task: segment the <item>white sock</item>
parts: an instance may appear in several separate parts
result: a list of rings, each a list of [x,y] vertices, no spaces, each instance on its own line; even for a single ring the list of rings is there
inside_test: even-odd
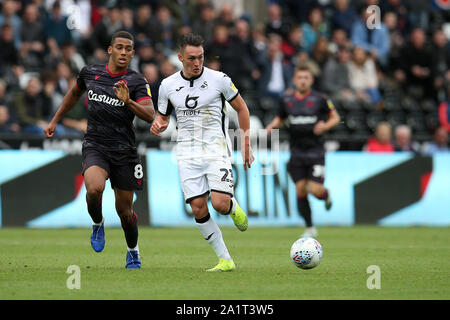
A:
[[[210,216],[207,221],[202,223],[196,222],[196,224],[200,230],[203,237],[208,242],[215,252],[218,258],[222,258],[224,259],[231,260],[231,257],[225,244],[222,235],[221,231],[215,221]]]
[[[230,214],[233,214],[235,212],[237,204],[237,200],[233,197],[231,199],[231,205]]]
[[[135,248],[131,248],[127,247],[127,251],[131,251],[134,250],[139,251],[139,248],[137,244]]]
[[[101,225],[104,223],[104,217],[102,217],[102,221],[100,223],[96,223],[92,222],[92,225],[100,226]]]

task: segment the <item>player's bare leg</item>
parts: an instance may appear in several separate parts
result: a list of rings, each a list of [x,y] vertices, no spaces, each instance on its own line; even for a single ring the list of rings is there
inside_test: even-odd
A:
[[[133,203],[134,191],[121,190],[116,188],[114,189],[115,195],[115,205],[117,213],[121,221],[121,223],[124,233],[127,245],[126,268],[133,269],[140,268],[141,264],[138,245],[138,233],[137,216],[132,207]]]
[[[309,181],[308,184],[308,188],[310,193],[314,195],[316,198],[324,201],[326,210],[330,210],[330,209],[332,205],[331,198],[328,189],[325,188],[323,184],[313,181]]]
[[[234,263],[223,240],[222,233],[220,229],[209,213],[207,203],[207,195],[206,195],[192,199],[189,203],[196,221],[196,224],[200,231],[203,237],[213,249],[219,259],[219,264],[215,267],[207,271],[232,271],[235,267]]]
[[[313,225],[310,204],[308,198],[308,188],[307,190],[308,183],[308,179],[302,179],[296,182],[297,201],[298,209],[302,217],[304,218],[306,226],[306,230],[303,236],[306,237],[316,237],[318,234],[316,229]]]
[[[229,194],[220,192],[212,191],[211,194],[211,201],[213,208],[221,214],[226,215],[230,215],[234,223],[239,230],[243,231],[247,230],[248,226],[248,219],[245,213],[240,207],[236,199]]]
[[[102,211],[102,196],[105,186],[106,179],[108,178],[108,172],[99,166],[90,166],[84,173],[84,179],[87,192],[86,195],[86,199],[88,211],[93,221],[91,239],[91,245],[95,252],[100,252],[103,250],[105,245],[104,222]]]

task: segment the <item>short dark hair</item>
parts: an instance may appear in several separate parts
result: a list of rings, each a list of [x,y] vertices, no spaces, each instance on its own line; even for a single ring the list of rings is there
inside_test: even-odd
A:
[[[196,46],[194,47],[203,46],[204,40],[200,35],[191,33],[186,33],[188,34],[183,35],[180,39],[178,47],[180,51],[184,49],[187,45]]]
[[[300,71],[307,72],[309,72],[312,76],[312,70],[308,66],[304,64],[302,64],[298,65],[295,69],[295,70],[294,74]]]
[[[134,37],[129,32],[125,31],[118,31],[114,33],[111,39],[111,41],[110,45],[114,45],[113,44],[116,38],[125,38],[131,40],[133,43],[134,45]]]

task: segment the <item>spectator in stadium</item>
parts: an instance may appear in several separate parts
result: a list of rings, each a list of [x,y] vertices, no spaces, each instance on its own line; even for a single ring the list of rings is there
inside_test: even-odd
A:
[[[394,145],[395,151],[418,152],[419,150],[420,145],[416,142],[412,141],[412,135],[410,127],[406,125],[399,125],[395,128],[394,135]]]
[[[20,55],[23,63],[27,70],[32,70],[36,71],[43,66],[42,65],[45,52],[45,42],[43,26],[42,22],[39,16],[39,10],[37,5],[33,3],[29,3],[25,8],[22,20],[22,25],[20,37],[21,39]]]
[[[221,2],[219,6],[216,3],[215,9],[219,11],[216,23],[224,25],[231,30],[234,28],[235,24],[234,10],[233,6],[229,3],[225,3],[224,4],[222,0],[218,0]]]
[[[0,14],[0,27],[6,24],[12,27],[13,38],[13,42],[16,48],[19,49],[21,45],[21,41],[20,37],[22,25],[22,20],[17,14],[20,4],[15,1],[11,0],[6,0],[2,2],[2,10]]]
[[[238,19],[245,15],[244,8],[244,0],[202,0],[205,2],[211,2],[214,6],[216,11],[220,12],[221,16],[224,16],[223,10],[226,5],[226,16],[221,18],[221,21],[227,23],[227,21],[232,22],[228,27],[233,27],[233,20]],[[197,0],[198,1],[202,2],[201,0]]]
[[[8,24],[3,24],[0,28],[0,62],[1,60],[0,69],[0,76],[2,76],[10,70],[13,65],[17,65],[19,62],[19,54],[14,44],[13,33],[13,28]]]
[[[439,104],[438,111],[438,116],[439,122],[441,127],[445,128],[449,133],[450,131],[450,83],[448,83],[447,86],[447,99],[443,101]]]
[[[392,66],[400,64],[402,59],[401,55],[401,51],[405,44],[405,39],[398,26],[398,22],[397,15],[393,12],[386,12],[383,17],[383,21],[387,28],[389,33],[390,43],[390,48],[388,56],[388,62],[389,66]],[[387,68],[388,73],[390,68]]]
[[[284,40],[288,33],[291,28],[289,23],[283,20],[283,15],[281,6],[275,2],[271,2],[267,7],[268,21],[265,26],[265,32],[266,36],[273,33],[280,35]]]
[[[38,77],[30,77],[26,86],[25,91],[16,93],[18,94],[12,100],[11,105],[17,117],[17,119],[21,127],[22,132],[39,135],[43,135],[43,130],[48,124],[47,120],[50,115],[51,110],[49,108],[51,107],[50,98],[44,95],[41,88],[42,87],[41,82]]]
[[[410,94],[415,98],[420,99],[425,97],[434,98],[432,78],[431,70],[433,66],[432,55],[429,49],[426,45],[426,35],[423,29],[417,28],[411,32],[409,43],[401,50],[401,62],[395,73],[397,82],[401,83],[406,93]]]
[[[392,136],[392,132],[391,125],[386,122],[380,122],[376,127],[375,131],[375,135],[369,138],[366,144],[363,148],[364,151],[378,153],[388,153],[396,151],[393,144],[391,141]]]
[[[63,43],[71,42],[73,40],[72,35],[67,23],[67,17],[63,16],[61,5],[59,0],[57,0],[53,3],[51,11],[47,16],[44,22],[44,31],[47,41],[52,38],[60,48]]]
[[[156,22],[153,12],[152,7],[147,3],[142,3],[136,8],[133,28],[135,33],[135,37],[136,43],[142,42],[154,39],[156,38],[154,24],[155,26]]]
[[[123,29],[123,25],[121,19],[121,12],[119,7],[116,7],[113,3],[106,8],[106,13],[98,23],[94,27],[91,35],[89,39],[90,49],[91,51],[98,50],[103,50],[109,46],[112,35],[116,32]]]
[[[322,36],[317,39],[310,56],[316,62],[320,69],[321,71],[328,59],[330,58],[329,43],[328,39]]]
[[[303,37],[303,42],[305,50],[309,53],[311,53],[319,37],[323,37],[328,38],[329,36],[329,28],[326,22],[323,17],[323,11],[318,7],[314,7],[310,12],[308,18],[308,22],[302,24],[302,29],[304,34]]]
[[[143,75],[146,79],[150,87],[150,88],[152,95],[152,100],[154,101],[158,101],[158,98],[159,86],[162,80],[158,67],[155,63],[148,63],[142,66],[142,73]]]
[[[169,59],[166,59],[160,63],[159,68],[160,73],[162,78],[165,78],[171,75],[177,71],[176,67],[171,63]]]
[[[303,31],[300,25],[293,25],[288,34],[286,39],[283,40],[281,48],[286,63],[294,63],[293,58],[302,50],[304,50],[303,43]]]
[[[325,65],[322,74],[321,84],[322,90],[328,94],[334,101],[349,100],[353,100],[355,96],[351,88],[350,81],[349,69],[348,65],[350,61],[351,55],[350,49],[345,46],[340,46],[334,57],[330,58]]]
[[[14,112],[10,106],[7,97],[6,92],[7,86],[6,82],[2,79],[0,79],[0,133],[17,133],[20,131],[20,127],[18,123]]]
[[[202,5],[200,9],[200,17],[194,20],[192,26],[193,32],[194,32],[200,35],[204,38],[206,43],[210,43],[213,38],[213,32],[217,15],[216,10],[215,12],[214,7],[211,3],[207,3]]]
[[[235,69],[240,70],[234,73],[234,77],[235,85],[243,92],[254,89],[256,86],[256,81],[259,79],[260,75],[259,67],[261,63],[261,57],[254,44],[250,31],[250,26],[247,20],[243,19],[238,19],[235,23],[235,34],[232,38],[232,44],[231,42],[232,52],[238,52],[241,58],[236,60],[236,64]]]
[[[441,127],[437,127],[433,135],[433,141],[425,143],[423,147],[423,154],[428,155],[432,155],[438,152],[448,152],[450,151],[448,143],[448,132],[445,128]]]
[[[163,44],[166,49],[171,51],[175,49],[175,44],[177,35],[177,31],[179,26],[177,25],[175,20],[172,15],[171,11],[165,6],[159,6],[156,12],[156,16],[157,22],[156,26],[157,30],[155,42]]]
[[[152,63],[157,63],[155,49],[153,45],[152,44],[151,40],[147,39],[146,39],[141,42],[136,43],[136,53],[137,53],[131,62],[132,69],[136,70],[137,71],[142,70],[142,69],[145,64]]]
[[[217,23],[214,28],[214,36],[212,42],[206,44],[205,53],[208,57],[216,57],[220,60],[222,71],[234,79],[237,78],[237,74],[240,72],[239,68],[241,60],[241,53],[234,50],[229,28],[225,24]]]
[[[122,7],[121,10],[120,14],[121,16],[121,20],[123,28],[122,30],[125,31],[129,32],[131,34],[135,34],[134,27],[134,11],[131,9],[127,7]]]
[[[331,38],[329,43],[329,47],[328,49],[330,53],[335,54],[338,50],[339,47],[346,47],[350,48],[352,45],[350,40],[348,37],[346,32],[342,29],[337,29],[333,31],[332,30]]]
[[[350,34],[352,27],[353,23],[359,18],[357,13],[353,6],[351,6],[349,0],[334,0],[333,3],[332,13],[331,20],[331,29],[333,30],[340,29],[346,32],[346,34]]]
[[[408,17],[408,4],[406,1],[398,0],[388,0],[380,2],[380,6],[381,12],[383,15],[383,20],[385,20],[387,12],[395,16],[396,24],[396,29],[402,37],[405,37],[409,31],[410,25]]]
[[[362,47],[355,47],[352,54],[352,58],[348,65],[349,70],[350,84],[351,88],[359,99],[370,102],[378,103],[381,99],[381,95],[378,88],[377,72],[374,60],[370,57]]]
[[[162,0],[161,3],[169,9],[174,19],[177,26],[187,25],[191,25],[195,19],[197,15],[196,8],[194,1],[178,0]]]
[[[360,18],[353,23],[350,37],[353,44],[358,47],[362,47],[367,52],[371,55],[371,57],[381,64],[385,66],[387,65],[390,46],[389,32],[383,22],[380,22],[379,28],[367,28],[367,22],[373,13],[367,11],[367,7],[363,6],[361,10]]]
[[[426,29],[429,25],[430,20],[429,15],[431,6],[428,2],[421,0],[407,0],[408,8],[408,21],[412,28],[417,28]]]
[[[72,73],[76,74],[80,72],[82,68],[86,65],[85,61],[82,55],[79,53],[77,48],[74,43],[66,43],[62,45],[61,50],[61,58],[63,62],[67,64],[72,72]]]
[[[17,133],[20,131],[20,127],[11,112],[10,108],[6,105],[4,105],[0,104],[0,133]]]
[[[277,34],[271,34],[268,39],[268,43],[266,53],[263,59],[261,75],[259,82],[259,91],[261,97],[270,97],[278,101],[284,93],[285,90],[290,86],[292,73],[289,65],[283,64],[283,55],[281,49],[282,38]]]
[[[57,82],[56,91],[61,94],[65,95],[69,88],[69,80],[72,76],[72,72],[69,65],[65,62],[63,61],[59,61],[56,66],[56,74]]]
[[[432,59],[433,63],[432,68],[432,73],[434,88],[437,95],[445,96],[446,92],[446,84],[450,83],[450,44],[447,40],[445,33],[442,29],[438,29],[433,32],[432,37],[432,49],[431,49],[433,58]]]

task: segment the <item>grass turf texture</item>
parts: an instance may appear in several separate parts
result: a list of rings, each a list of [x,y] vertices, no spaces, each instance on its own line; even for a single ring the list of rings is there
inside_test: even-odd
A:
[[[235,271],[227,273],[208,273],[204,271],[218,263],[215,254],[196,228],[140,228],[139,243],[143,268],[139,270],[124,269],[126,249],[122,228],[106,228],[106,245],[103,253],[95,253],[89,245],[90,229],[0,229],[0,299],[195,299],[209,300],[234,299],[416,299],[450,299],[450,228],[384,228],[372,226],[352,227],[319,227],[319,239],[324,249],[324,256],[320,265],[312,270],[299,270],[289,259],[290,246],[299,236],[304,228],[252,228],[242,233],[233,228],[222,228],[225,240],[237,266]],[[69,265],[78,265],[81,271],[81,289],[70,290],[65,286],[69,276],[66,272]],[[369,265],[379,265],[381,272],[381,289],[368,290],[366,283],[370,275],[365,272]]]

